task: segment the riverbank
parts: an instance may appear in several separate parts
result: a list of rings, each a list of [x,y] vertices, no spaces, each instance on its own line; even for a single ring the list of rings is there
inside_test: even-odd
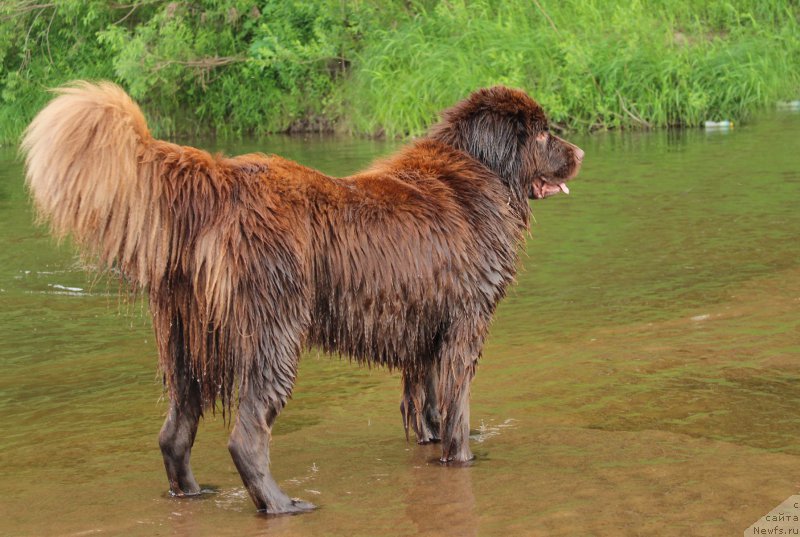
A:
[[[778,101],[796,99],[800,89],[800,6],[787,0],[742,0],[727,3],[669,0],[656,7],[633,3],[528,1],[312,2],[258,3],[245,1],[191,3],[149,2],[122,4],[65,1],[45,4],[22,0],[0,5],[0,144],[15,144],[20,132],[49,97],[45,89],[79,78],[116,80],[141,103],[156,134],[163,136],[216,136],[224,138],[288,131],[338,131],[371,136],[404,136],[421,134],[439,112],[478,87],[501,83],[524,88],[538,99],[558,126],[575,131],[700,125],[706,120],[746,121],[753,113]]]

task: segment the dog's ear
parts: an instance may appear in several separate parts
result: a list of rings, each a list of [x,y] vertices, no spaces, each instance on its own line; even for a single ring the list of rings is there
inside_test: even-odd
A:
[[[520,114],[510,114],[506,111],[497,111],[488,106],[475,107],[472,98],[445,112],[442,121],[431,129],[430,137],[470,154],[500,176],[507,184],[517,179],[521,170],[521,153],[525,143],[525,123]]]
[[[488,167],[497,173],[509,184],[519,178],[521,163],[520,155],[524,141],[524,121],[519,117],[488,109],[477,112],[473,117],[465,121],[463,127],[465,150],[479,159]]]
[[[431,129],[429,136],[469,154],[500,176],[503,182],[516,194],[527,196],[528,183],[526,179],[532,168],[529,138],[547,122],[540,106],[524,92],[500,86],[475,91],[466,99],[443,113],[442,120]]]

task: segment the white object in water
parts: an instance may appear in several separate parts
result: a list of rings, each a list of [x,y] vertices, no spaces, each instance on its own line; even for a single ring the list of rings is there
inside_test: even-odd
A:
[[[703,125],[705,129],[726,129],[733,128],[734,124],[732,121],[726,120],[721,121],[704,121]]]
[[[792,101],[778,101],[777,105],[779,109],[794,110],[800,110],[800,100],[794,100]]]

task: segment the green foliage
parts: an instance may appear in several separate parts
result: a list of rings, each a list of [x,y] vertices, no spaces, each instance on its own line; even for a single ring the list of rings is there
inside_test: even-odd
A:
[[[502,83],[524,88],[540,100],[555,121],[568,128],[579,130],[697,124],[706,119],[741,119],[778,98],[795,98],[800,87],[800,7],[790,0],[664,0],[660,2],[597,0],[422,0],[418,1],[266,0],[205,0],[198,2],[135,1],[131,3],[65,0],[0,2],[0,141],[13,141],[48,97],[45,89],[76,79],[111,79],[123,85],[142,104],[157,135],[210,135],[233,136],[290,130],[345,129],[356,133],[405,135],[422,133],[441,110],[480,86]]]
[[[160,2],[147,0],[126,4],[57,0],[51,3],[23,0],[0,4],[0,139],[14,139],[48,97],[43,90],[79,78],[93,79],[108,78],[122,84],[143,105],[154,130],[161,135],[213,133],[225,136],[286,130],[296,126],[303,129],[327,128],[331,121],[326,113],[334,87],[346,73],[362,35],[392,10],[379,9],[379,4],[322,0],[307,2],[297,0],[257,2],[245,0],[186,2]]]
[[[156,12],[150,19],[130,30],[113,25],[98,33],[100,42],[110,47],[116,78],[124,83],[135,97],[156,111],[157,122],[162,131],[186,132],[186,124],[178,128],[176,120],[191,122],[192,130],[201,131],[206,126],[223,135],[287,130],[299,121],[308,127],[325,127],[318,118],[323,117],[329,96],[347,56],[352,54],[352,36],[358,26],[350,22],[351,13],[347,5],[331,1],[313,2],[292,1],[260,3],[242,0],[225,2],[209,0],[200,3],[170,4]]]
[[[93,35],[96,27],[112,23],[113,14],[103,7],[106,2],[88,2],[70,1],[60,2],[52,8],[42,9],[34,2],[0,3],[0,140],[14,140],[47,98],[46,89],[76,78],[108,78],[112,75],[105,51],[98,47]]]
[[[440,109],[465,96],[476,87],[500,83],[525,88],[541,102],[553,120],[572,130],[649,126],[696,125],[707,119],[743,119],[752,111],[800,89],[800,31],[797,8],[786,2],[749,1],[729,2],[670,0],[658,3],[593,0],[529,1],[454,0],[442,3],[397,28],[380,31],[361,52],[347,94],[359,96],[359,107],[353,107],[351,129],[357,132],[385,130],[386,134],[420,134]]]

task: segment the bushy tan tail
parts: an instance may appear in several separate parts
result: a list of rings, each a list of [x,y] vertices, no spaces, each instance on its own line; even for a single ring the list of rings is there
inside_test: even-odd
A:
[[[85,253],[99,257],[100,262],[119,269],[131,283],[148,290],[161,366],[167,377],[171,397],[182,397],[178,392],[188,386],[187,377],[200,381],[202,404],[211,409],[218,396],[228,407],[232,399],[234,377],[243,375],[245,361],[237,362],[237,357],[254,356],[252,338],[239,335],[251,333],[250,324],[227,322],[228,314],[237,302],[230,272],[236,267],[226,255],[225,233],[208,226],[220,209],[220,200],[234,173],[204,151],[151,138],[140,109],[121,88],[111,83],[78,82],[55,90],[57,96],[41,111],[26,130],[21,147],[26,159],[26,180],[40,217],[50,223],[55,236],[72,235]]]
[[[70,233],[88,253],[97,255],[109,266],[115,260],[120,269],[136,284],[144,286],[163,275],[169,242],[167,225],[162,227],[160,205],[156,201],[159,191],[159,166],[150,147],[153,142],[140,109],[120,87],[108,82],[97,83],[77,82],[53,91],[58,94],[36,117],[25,131],[21,146],[26,158],[26,179],[40,217],[50,222],[54,234],[60,238]]]

